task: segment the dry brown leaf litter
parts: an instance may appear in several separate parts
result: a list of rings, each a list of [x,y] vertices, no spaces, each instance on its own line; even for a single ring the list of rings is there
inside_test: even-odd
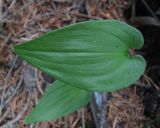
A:
[[[41,97],[46,87],[46,83],[43,79],[40,72],[36,70],[37,76],[36,81],[37,85],[33,89],[29,90],[23,85],[23,76],[22,71],[25,64],[18,59],[14,65],[13,64],[15,57],[11,50],[13,44],[21,43],[25,41],[30,40],[37,37],[42,34],[54,29],[73,23],[87,20],[104,19],[108,19],[113,18],[118,19],[124,21],[123,14],[123,10],[127,4],[127,2],[123,0],[112,0],[114,1],[106,0],[76,0],[70,3],[66,2],[56,2],[52,0],[37,0],[33,1],[29,0],[2,0],[2,6],[3,8],[0,13],[1,17],[0,32],[1,30],[0,41],[0,91],[3,92],[4,91],[3,99],[4,99],[1,110],[0,126],[8,127],[10,126],[18,128],[30,128],[28,127],[47,128],[49,127],[58,128],[66,127],[71,128],[81,128],[84,119],[82,119],[83,111],[87,111],[87,116],[85,113],[85,120],[92,121],[91,113],[87,108],[78,111],[64,118],[59,119],[56,121],[47,122],[43,123],[39,123],[27,126],[23,124],[23,119],[32,108],[38,102],[38,98]],[[141,102],[134,89],[130,87],[130,89],[123,90],[112,94],[114,98],[109,102],[109,113],[108,118],[114,128],[121,122],[125,128],[141,128],[141,121],[146,119],[143,114],[143,106]],[[10,74],[5,87],[4,86],[4,82],[9,71],[12,65],[14,66]],[[123,93],[130,94],[130,96],[126,98],[122,96]]]

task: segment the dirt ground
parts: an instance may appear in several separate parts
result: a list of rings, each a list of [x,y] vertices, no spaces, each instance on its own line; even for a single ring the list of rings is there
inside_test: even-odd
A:
[[[23,122],[24,117],[30,112],[32,108],[37,104],[38,100],[43,94],[48,84],[53,82],[54,80],[45,74],[29,65],[12,52],[12,46],[35,38],[45,33],[72,23],[89,20],[106,19],[116,19],[127,22],[138,28],[144,36],[145,44],[143,48],[137,52],[144,56],[147,61],[147,67],[145,72],[142,77],[138,81],[128,88],[115,92],[111,93],[106,105],[108,111],[106,115],[109,123],[109,128],[160,128],[160,64],[159,54],[160,49],[159,38],[160,29],[157,22],[148,20],[142,20],[146,22],[144,23],[136,17],[148,16],[149,13],[142,13],[143,8],[147,10],[144,3],[139,3],[123,0],[0,0],[0,128],[75,128],[82,128],[83,124],[87,128],[95,128],[95,123],[93,119],[92,112],[89,105],[65,117],[59,119],[55,121],[39,123],[29,125],[25,125]],[[153,13],[160,9],[160,5],[158,1],[154,0],[149,4],[152,10],[153,14],[149,14],[153,17],[159,18],[157,13]]]

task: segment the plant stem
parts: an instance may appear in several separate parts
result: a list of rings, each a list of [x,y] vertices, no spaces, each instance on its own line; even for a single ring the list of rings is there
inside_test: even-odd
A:
[[[107,111],[107,93],[104,93],[94,92],[92,98],[91,104],[91,108],[93,116],[95,122],[96,128],[107,128],[108,126],[107,117],[106,119]]]

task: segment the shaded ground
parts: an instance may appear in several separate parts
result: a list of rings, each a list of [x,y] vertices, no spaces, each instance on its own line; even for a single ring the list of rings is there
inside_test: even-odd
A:
[[[38,100],[42,95],[48,84],[55,80],[53,79],[30,66],[18,58],[11,50],[14,44],[17,44],[37,37],[51,30],[73,23],[87,20],[106,19],[114,18],[119,20],[126,21],[123,15],[124,10],[132,8],[132,4],[123,0],[75,0],[72,2],[56,2],[52,0],[0,0],[2,6],[0,6],[0,47],[0,126],[6,128],[10,127],[15,128],[27,128],[31,127],[36,128],[63,128],[61,127],[70,128],[81,128],[85,124],[86,128],[94,128],[94,123],[89,105],[85,108],[78,111],[64,118],[59,119],[56,121],[40,123],[25,126],[22,121],[27,114],[38,101]],[[160,127],[160,97],[159,90],[160,86],[159,75],[160,77],[159,55],[160,47],[158,42],[159,40],[159,29],[156,25],[154,29],[150,27],[139,26],[139,28],[142,32],[145,38],[145,44],[143,48],[140,52],[147,60],[147,68],[145,73],[140,80],[130,87],[110,94],[110,99],[107,104],[108,112],[107,117],[111,128],[145,128],[149,127],[158,128]],[[127,21],[130,21],[131,15],[128,15]],[[137,22],[132,22],[132,23],[138,26]],[[143,3],[140,7],[144,6]],[[128,12],[134,11],[132,10]]]

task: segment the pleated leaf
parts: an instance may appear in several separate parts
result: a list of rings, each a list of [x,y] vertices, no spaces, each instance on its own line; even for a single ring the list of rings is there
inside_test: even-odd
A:
[[[95,91],[114,91],[128,86],[139,78],[144,71],[145,67],[145,60],[139,55],[135,55],[133,56],[128,53],[129,48],[134,48],[138,49],[142,47],[143,43],[143,38],[140,32],[134,28],[130,26],[125,23],[115,20],[98,20],[96,21],[89,21],[75,24],[67,26],[57,30],[50,32],[36,39],[27,42],[20,45],[15,46],[14,50],[18,54],[24,59],[36,67],[47,73],[55,78],[64,82],[72,86],[76,86],[80,88],[87,89]]]
[[[40,99],[38,104],[31,112],[27,117],[25,120],[25,122],[26,124],[40,121],[47,121],[56,119],[60,117],[68,114],[82,107],[87,104],[90,100],[91,96],[91,93],[88,91],[84,90],[74,87],[66,85],[66,84],[59,81],[56,81],[54,84],[49,87],[43,96],[42,99]]]

